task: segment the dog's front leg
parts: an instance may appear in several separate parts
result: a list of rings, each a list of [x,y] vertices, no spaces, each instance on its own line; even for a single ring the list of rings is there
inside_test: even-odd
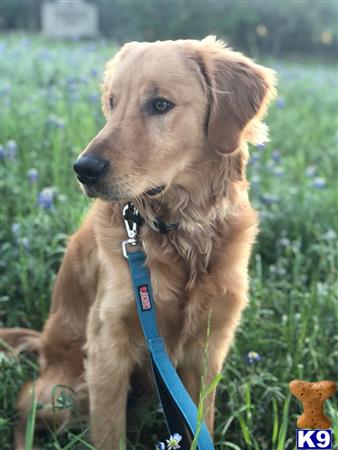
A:
[[[102,328],[97,335],[90,340],[88,347],[87,379],[89,391],[90,411],[90,423],[92,440],[97,450],[122,450],[126,432],[126,418],[127,398],[129,386],[129,381],[132,368],[132,363],[126,342],[113,341],[111,335],[109,336]]]

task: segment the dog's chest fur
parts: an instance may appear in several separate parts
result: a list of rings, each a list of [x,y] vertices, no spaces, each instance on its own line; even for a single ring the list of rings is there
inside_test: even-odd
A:
[[[239,312],[244,306],[247,287],[247,271],[236,272],[236,267],[240,261],[232,255],[232,246],[237,239],[241,239],[241,232],[238,236],[232,235],[229,242],[223,236],[232,231],[228,229],[214,231],[214,236],[209,236],[211,248],[208,258],[200,253],[201,248],[191,240],[185,247],[183,236],[179,244],[177,237],[162,236],[144,226],[141,236],[144,241],[157,310],[158,323],[160,334],[164,337],[169,354],[176,364],[180,364],[186,351],[185,345],[199,346],[206,335],[208,320],[208,311],[212,309],[212,327],[220,329],[222,333],[226,333],[227,322],[231,312],[232,321],[237,320],[237,315],[233,313],[234,306],[233,297],[235,293],[237,303],[236,308]],[[147,351],[138,318],[127,260],[122,256],[121,243],[126,237],[120,218],[112,219],[111,211],[101,205],[97,222],[99,252],[101,257],[99,283],[94,310],[91,316],[92,324],[98,333],[106,333],[108,337],[107,345],[119,345],[134,356],[136,362],[141,362]],[[256,233],[255,226],[255,216],[249,207],[244,211],[242,220],[246,221],[245,232],[250,234],[239,244],[240,253],[236,248],[236,254],[247,263],[253,238]],[[224,305],[229,299],[229,305]],[[229,293],[228,286],[232,286]]]
[[[156,304],[159,331],[164,338],[171,357],[177,362],[180,358],[184,343],[187,339],[198,332],[201,324],[207,322],[207,306],[209,302],[209,296],[205,289],[203,280],[209,275],[205,273],[197,274],[196,282],[188,289],[190,279],[189,272],[189,264],[180,256],[173,258],[169,255],[160,255],[160,248],[159,254],[155,256],[151,251],[147,261],[151,276],[152,287]],[[100,268],[100,283],[98,287],[96,302],[98,309],[99,327],[110,327],[112,340],[119,341],[121,335],[125,336],[129,335],[129,345],[146,350],[137,314],[134,294],[127,261],[120,254],[112,253],[106,248],[100,248],[103,263]],[[190,314],[190,309],[194,309],[194,315]],[[208,294],[213,295],[214,291]],[[202,298],[197,300],[197,296]]]

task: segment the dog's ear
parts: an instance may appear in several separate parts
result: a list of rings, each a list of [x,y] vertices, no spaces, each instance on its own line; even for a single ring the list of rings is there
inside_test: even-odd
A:
[[[204,84],[209,100],[209,114],[207,128],[209,146],[217,152],[223,154],[232,152],[239,146],[244,129],[252,119],[262,117],[266,111],[269,102],[275,94],[275,74],[272,70],[256,64],[251,60],[239,53],[225,47],[224,43],[211,36],[201,41],[199,46],[195,47],[200,73],[204,80]]]

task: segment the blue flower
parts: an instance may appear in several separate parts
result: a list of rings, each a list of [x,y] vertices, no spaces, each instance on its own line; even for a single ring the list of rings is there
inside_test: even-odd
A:
[[[11,231],[15,238],[17,238],[19,236],[20,232],[21,225],[18,223],[13,223],[11,226]]]
[[[92,68],[94,69],[91,69],[90,74],[92,77],[97,77],[99,73],[97,69],[96,68]]]
[[[39,173],[37,169],[33,168],[32,168],[28,170],[27,175],[30,182],[31,183],[33,184],[34,183],[38,180],[39,176]]]
[[[165,444],[163,442],[159,442],[156,447],[156,450],[165,450]]]
[[[326,185],[326,180],[324,178],[320,177],[316,177],[313,181],[312,186],[319,189],[324,188]]]
[[[269,194],[262,194],[260,198],[263,204],[270,206],[278,201],[278,199],[275,195]]]
[[[285,101],[286,100],[280,97],[278,99],[277,97],[276,104],[276,105],[278,109],[282,109],[284,108],[286,103]]]
[[[305,170],[306,177],[307,176],[311,178],[314,176],[315,176],[316,172],[316,167],[311,165],[312,166],[308,166]]]
[[[48,49],[43,48],[39,53],[39,57],[42,59],[46,61],[54,59],[53,58],[52,54],[47,50]]]
[[[81,98],[79,93],[75,91],[74,91],[70,93],[69,96],[70,101],[75,103],[79,101],[80,99]]]
[[[265,148],[265,144],[263,143],[259,143],[261,144],[257,144],[256,147],[257,149],[262,150]]]
[[[246,355],[246,359],[249,365],[250,364],[254,364],[260,361],[261,360],[261,356],[256,352],[255,351],[251,351]]]
[[[274,162],[279,163],[281,162],[281,156],[280,151],[276,149],[276,150],[273,151],[271,157]]]
[[[252,176],[250,182],[251,180],[251,185],[255,185],[258,186],[261,180],[260,176],[256,174]]]
[[[291,243],[290,241],[291,240],[285,237],[284,237],[280,239],[279,239],[278,243],[283,247],[289,247]]]
[[[279,166],[278,166],[273,169],[273,174],[277,176],[278,177],[280,177],[284,175],[284,171],[283,167]]]
[[[94,103],[98,103],[100,99],[100,98],[99,94],[95,93],[91,94],[88,97],[89,102]]]
[[[260,162],[261,157],[259,153],[253,153],[250,158],[249,161],[250,164],[255,165]]]
[[[4,148],[3,145],[0,145],[0,160],[4,160],[5,158],[6,153]]]
[[[17,146],[16,142],[15,141],[11,139],[12,140],[8,140],[5,146],[4,154],[5,158],[9,159],[10,160],[14,160],[16,156]]]
[[[47,125],[52,127],[59,128],[64,128],[65,123],[64,120],[54,115],[50,115],[47,119]]]
[[[46,187],[39,193],[37,197],[37,201],[38,205],[44,209],[49,210],[52,208],[54,199],[56,195],[56,193],[55,188],[51,187]]]
[[[182,437],[180,434],[176,433],[175,434],[170,436],[169,439],[166,440],[168,450],[175,450],[181,448],[179,444],[179,443],[182,439]]]
[[[1,90],[0,91],[1,93],[4,97],[11,93],[11,88],[10,84],[6,83],[5,83],[1,86]]]

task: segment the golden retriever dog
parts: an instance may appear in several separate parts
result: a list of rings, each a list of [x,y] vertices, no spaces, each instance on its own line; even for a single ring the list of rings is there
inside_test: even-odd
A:
[[[102,101],[106,124],[79,156],[74,167],[85,195],[96,199],[86,220],[70,241],[55,284],[49,317],[41,334],[19,329],[3,330],[4,339],[16,346],[37,346],[40,357],[40,374],[35,383],[35,396],[41,404],[50,404],[51,391],[56,384],[69,385],[76,393],[85,384],[89,394],[90,429],[93,443],[98,450],[118,450],[126,432],[127,399],[132,379],[146,380],[150,366],[147,348],[138,318],[127,260],[122,255],[121,242],[127,238],[122,215],[123,206],[131,200],[145,221],[138,235],[143,241],[157,307],[158,325],[169,355],[194,402],[198,404],[201,387],[202,364],[209,322],[207,384],[220,372],[247,300],[248,288],[248,261],[258,228],[257,213],[250,207],[245,169],[248,158],[248,142],[258,144],[267,139],[267,129],[261,120],[275,92],[275,76],[273,71],[232,50],[212,36],[201,40],[184,40],[147,43],[132,42],[125,45],[107,65],[104,79]],[[23,432],[31,400],[31,381],[22,388],[18,402],[21,419],[16,432],[16,449],[24,449]],[[40,408],[37,421],[59,425],[68,419],[66,411],[55,413],[49,408]],[[213,433],[214,393],[208,396],[205,406],[207,427]],[[158,222],[167,224],[176,223],[178,228],[163,234],[159,229]]]

